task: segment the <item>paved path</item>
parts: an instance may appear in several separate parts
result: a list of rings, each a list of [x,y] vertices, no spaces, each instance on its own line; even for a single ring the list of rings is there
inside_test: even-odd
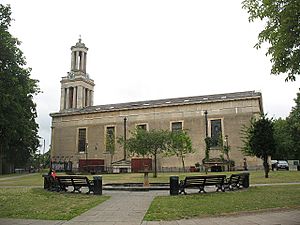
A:
[[[159,192],[121,192],[103,192],[112,196],[110,199],[81,215],[63,224],[66,225],[84,225],[86,224],[93,225],[140,225],[146,212],[150,205],[154,197],[160,194]]]

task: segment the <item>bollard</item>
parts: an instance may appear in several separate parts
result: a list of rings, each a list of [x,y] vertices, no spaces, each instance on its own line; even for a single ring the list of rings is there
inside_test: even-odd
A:
[[[170,195],[178,195],[179,193],[179,177],[177,176],[170,176]]]
[[[102,195],[102,176],[95,176],[93,177],[94,187],[94,194],[97,195]]]
[[[49,179],[50,175],[46,174],[43,174],[42,176],[44,179],[44,189],[50,189],[50,185],[49,181],[50,177]]]
[[[250,174],[249,173],[245,173],[245,179],[243,180],[243,184],[242,184],[244,188],[248,188],[250,184],[249,178]]]

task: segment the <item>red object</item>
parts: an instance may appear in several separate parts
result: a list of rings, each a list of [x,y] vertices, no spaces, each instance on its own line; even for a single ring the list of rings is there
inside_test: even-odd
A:
[[[86,159],[80,159],[79,162],[79,169],[82,171],[102,171],[104,167],[104,160],[102,159],[90,159],[84,160]]]
[[[145,169],[149,171],[152,171],[152,159],[150,158],[132,158],[131,161],[131,171],[134,172],[144,172],[145,170]]]
[[[53,171],[52,170],[51,175],[55,180],[56,176],[57,176],[55,171]]]

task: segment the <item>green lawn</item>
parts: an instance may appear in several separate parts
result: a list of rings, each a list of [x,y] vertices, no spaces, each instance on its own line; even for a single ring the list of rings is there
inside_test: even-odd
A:
[[[200,194],[184,196],[176,196],[156,197],[144,219],[148,220],[166,220],[213,215],[244,211],[283,207],[300,207],[300,185],[289,185],[285,186],[252,187],[247,190],[221,193],[216,193]],[[100,196],[80,194],[50,192],[46,191],[41,188],[31,188],[34,186],[43,186],[43,180],[41,172],[22,177],[18,175],[4,176],[0,176],[0,214],[0,218],[24,218],[37,219],[68,220],[97,205],[106,200],[108,196]],[[270,172],[270,178],[266,179],[263,171],[250,171],[250,184],[300,182],[300,171],[278,171]],[[103,183],[143,182],[143,174],[139,173],[130,173],[126,174],[103,174]],[[152,178],[152,174],[149,175],[151,182],[168,182],[171,175],[176,175],[176,173],[159,173],[158,178]],[[180,180],[187,176],[203,174],[204,173],[179,173]],[[7,186],[20,186],[23,188],[1,188]],[[226,172],[227,177],[231,174]],[[88,177],[92,180],[92,175]]]
[[[222,192],[215,193],[183,195],[177,196],[164,196],[156,197],[152,203],[144,219],[149,221],[156,220],[171,220],[196,217],[202,217],[232,213],[258,210],[276,208],[300,208],[300,185],[287,185],[285,186],[276,186],[256,187],[252,187],[246,190],[221,193]]]
[[[277,183],[300,182],[300,171],[271,171],[268,179],[264,178],[264,171],[250,171],[250,184]],[[0,186],[42,186],[43,182],[42,173],[37,173],[32,175],[23,177],[18,177],[17,179],[1,180],[2,176],[0,176]],[[104,184],[107,183],[143,182],[143,173],[130,173],[126,174],[102,174]],[[172,175],[179,175],[180,179],[184,179],[185,176],[191,176],[200,174],[204,175],[204,173],[159,173],[157,178],[153,178],[151,173],[149,176],[150,182],[169,182],[169,177]],[[223,173],[208,173],[211,174],[225,174],[228,176],[235,172],[227,172]],[[89,177],[91,180],[93,176],[89,175]]]
[[[42,188],[10,188],[8,189],[0,188],[0,218],[22,218],[35,219],[58,220],[69,220],[74,217],[79,215],[91,208],[101,203],[110,197],[106,196],[103,196],[80,194],[51,192],[43,190]]]

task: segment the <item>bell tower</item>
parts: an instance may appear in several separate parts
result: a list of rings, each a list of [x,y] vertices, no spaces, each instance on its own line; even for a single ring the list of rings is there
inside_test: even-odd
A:
[[[60,107],[60,111],[76,109],[87,107],[93,105],[93,95],[94,89],[93,91],[95,85],[93,80],[89,76],[86,72],[87,54],[88,49],[82,41],[80,37],[76,45],[71,47],[71,66],[70,71],[66,77],[62,77],[61,84],[61,92]]]

